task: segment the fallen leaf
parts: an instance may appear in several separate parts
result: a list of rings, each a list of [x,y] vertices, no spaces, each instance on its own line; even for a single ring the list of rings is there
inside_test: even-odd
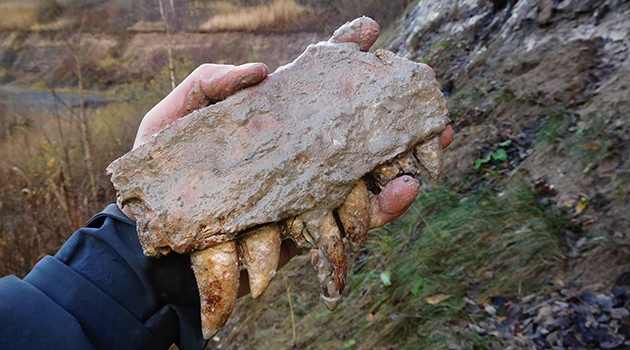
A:
[[[371,297],[367,299],[363,301],[363,302],[360,306],[361,310],[362,309],[366,307],[372,303],[373,301],[373,297],[372,299]]]
[[[591,150],[596,151],[602,150],[601,149],[602,147],[598,142],[594,141],[590,141],[592,142],[588,142],[584,147]]]
[[[575,215],[578,215],[586,208],[588,201],[589,200],[583,197],[584,198],[581,198],[579,203],[576,205],[575,210]]]
[[[423,300],[429,304],[434,305],[438,304],[450,298],[450,295],[443,293],[437,293],[430,296],[423,298]]]
[[[580,194],[572,193],[567,193],[559,196],[558,201],[559,203],[568,208],[572,208],[575,204],[579,202],[582,197]]]
[[[502,162],[506,161],[508,159],[508,155],[505,149],[501,148],[492,154],[492,159],[497,161]]]
[[[553,285],[563,287],[564,285],[564,280],[563,282],[564,276],[563,274],[559,274],[554,276],[550,279],[550,281]]]
[[[391,286],[391,271],[388,270],[381,272],[380,277],[382,282],[385,287]]]

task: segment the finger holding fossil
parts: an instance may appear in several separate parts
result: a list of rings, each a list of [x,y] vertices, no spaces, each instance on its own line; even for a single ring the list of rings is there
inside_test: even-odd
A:
[[[333,35],[328,41],[332,43],[353,42],[359,45],[359,49],[362,51],[368,51],[377,39],[380,31],[379,25],[372,19],[364,16],[347,23],[335,31]]]
[[[413,200],[419,192],[419,181],[410,176],[405,175],[398,178],[389,183],[381,193],[370,198],[370,229],[380,227],[402,215],[408,208],[412,204]]]

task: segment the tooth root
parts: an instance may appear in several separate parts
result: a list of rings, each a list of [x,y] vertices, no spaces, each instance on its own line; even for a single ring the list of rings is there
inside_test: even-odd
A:
[[[247,235],[239,241],[240,249],[242,253],[243,265],[247,270],[249,278],[249,284],[252,297],[257,298],[265,290],[276,273],[280,254],[281,242],[280,227],[276,224],[270,224],[260,228],[255,232]]]
[[[332,311],[337,307],[341,300],[346,281],[347,267],[346,258],[341,233],[338,228],[332,212],[327,212],[319,228],[320,232],[318,243],[318,249],[311,249],[311,261],[319,282],[320,290],[320,297],[328,309]]]
[[[345,236],[354,252],[358,252],[361,246],[366,239],[370,221],[369,202],[369,196],[367,186],[361,178],[346,198],[343,204],[338,208],[337,212],[342,223],[345,232]]]
[[[436,137],[426,142],[416,146],[414,150],[416,156],[418,160],[428,172],[434,181],[437,181],[441,175],[443,168],[443,150],[438,137]]]
[[[239,284],[239,267],[235,241],[231,241],[203,250],[190,252],[191,266],[196,278],[200,296],[202,329],[204,339],[210,339],[225,325],[231,314],[237,299]]]

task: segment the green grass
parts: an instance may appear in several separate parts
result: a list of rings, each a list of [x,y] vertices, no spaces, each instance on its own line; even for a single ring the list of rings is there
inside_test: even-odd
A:
[[[556,235],[564,220],[540,207],[527,187],[517,185],[502,193],[487,190],[467,195],[456,194],[443,188],[422,194],[409,212],[401,219],[372,235],[367,247],[370,257],[355,267],[349,283],[350,301],[370,291],[376,292],[373,305],[367,311],[379,316],[370,324],[365,321],[365,331],[357,332],[356,338],[380,344],[387,339],[399,339],[410,344],[421,344],[426,348],[436,348],[457,339],[445,339],[458,335],[454,328],[465,326],[458,323],[465,296],[480,304],[495,294],[508,297],[530,292],[534,283],[556,266],[560,253]],[[392,285],[384,288],[377,275],[384,269],[392,270]],[[426,299],[439,293],[449,298],[432,306]]]
[[[600,161],[607,157],[610,153],[610,148],[620,136],[620,132],[613,127],[609,119],[603,115],[587,118],[581,120],[571,112],[564,109],[558,109],[549,112],[547,118],[537,133],[537,142],[545,142],[556,147],[554,148],[559,154],[572,159],[575,164],[579,164],[582,168],[582,173],[587,173]]]
[[[551,111],[537,133],[537,143],[545,141],[550,144],[558,143],[568,132],[570,126],[574,121],[574,115],[570,112],[564,109],[560,109]]]

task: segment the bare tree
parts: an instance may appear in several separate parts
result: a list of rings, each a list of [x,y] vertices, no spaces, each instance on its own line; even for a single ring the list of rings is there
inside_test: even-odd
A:
[[[165,11],[163,4],[163,0],[158,0],[160,12],[163,24],[164,24],[167,36],[167,46],[168,66],[170,77],[171,85],[171,89],[174,90],[176,86],[174,70],[174,66],[172,56],[172,44],[170,32],[170,27],[169,22],[168,11]],[[174,16],[174,5],[173,0],[170,0],[170,11]]]

